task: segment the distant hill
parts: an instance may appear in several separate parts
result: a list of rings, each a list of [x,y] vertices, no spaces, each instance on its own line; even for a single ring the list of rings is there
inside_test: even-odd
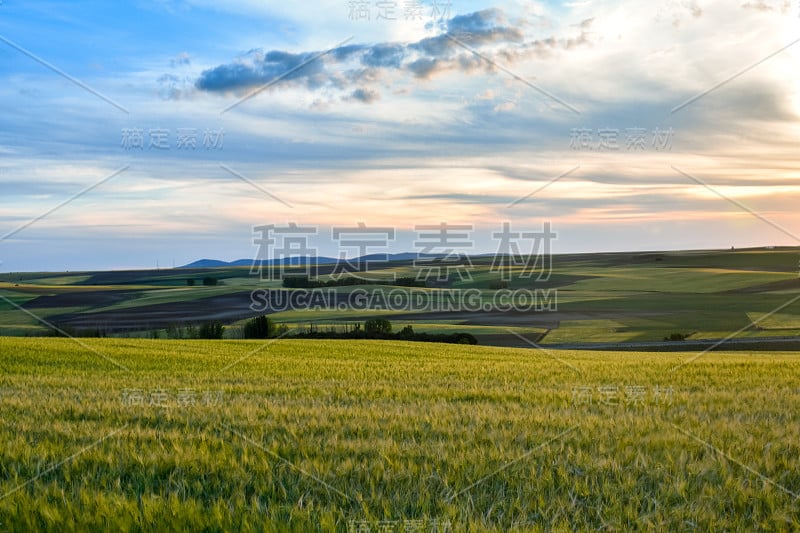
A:
[[[409,261],[417,259],[432,259],[444,257],[442,254],[425,254],[409,252],[386,254],[370,254],[357,258],[347,259],[352,262],[383,261]],[[324,264],[335,264],[339,259],[323,256],[306,256],[299,257],[265,260],[260,260],[260,265],[293,264],[291,265]],[[213,259],[202,259],[176,268],[218,268],[252,266],[254,263],[259,264],[259,262],[252,259],[239,259],[229,262]]]
[[[176,268],[210,268],[223,267],[230,266],[229,263],[223,261],[210,259],[202,259],[192,263]]]
[[[251,259],[240,259],[229,262],[212,259],[203,259],[176,268],[217,268],[251,266],[255,263],[260,263]],[[332,264],[336,262],[336,259],[328,257],[316,257],[309,256],[303,257],[267,260],[260,261],[261,265],[288,264],[300,265],[313,264]]]

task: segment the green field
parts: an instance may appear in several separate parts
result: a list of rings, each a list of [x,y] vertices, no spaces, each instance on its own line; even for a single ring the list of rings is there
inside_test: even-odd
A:
[[[465,332],[474,335],[480,344],[523,347],[528,345],[513,334],[525,334],[544,345],[595,343],[657,342],[676,333],[690,340],[737,338],[800,337],[800,280],[797,269],[800,247],[734,250],[578,254],[553,256],[553,270],[541,281],[536,272],[526,278],[521,268],[515,267],[507,290],[548,291],[550,307],[518,313],[442,313],[404,309],[337,307],[295,308],[270,312],[272,321],[297,331],[314,327],[326,329],[378,317],[390,319],[397,330],[409,325],[419,332]],[[0,274],[0,335],[21,336],[53,335],[51,324],[80,336],[82,331],[113,337],[164,337],[175,327],[217,319],[227,326],[226,339],[240,339],[242,323],[260,313],[249,308],[251,291],[281,289],[281,280],[263,281],[247,267],[142,271]],[[443,286],[412,288],[373,284],[324,288],[342,296],[361,290],[371,295],[396,291],[421,296],[425,302],[434,302],[450,292],[477,291],[481,303],[489,304],[497,297],[500,274],[492,269],[492,257],[474,257],[466,279],[457,278]],[[371,263],[371,270],[361,276],[385,279],[414,277],[415,271],[410,260],[385,263]],[[209,276],[219,281],[217,286],[203,286],[200,281]],[[322,283],[332,278],[324,272],[317,277]]]
[[[0,339],[0,531],[58,530],[179,531],[453,531],[797,531],[800,524],[800,353],[723,353],[700,354],[545,351],[378,341],[177,341],[133,339]]]

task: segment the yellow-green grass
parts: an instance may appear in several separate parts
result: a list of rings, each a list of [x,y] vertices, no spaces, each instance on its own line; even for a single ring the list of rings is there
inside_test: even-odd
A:
[[[544,343],[659,341],[673,333],[687,335],[689,339],[721,339],[732,335],[736,338],[761,338],[800,335],[800,326],[797,315],[783,315],[773,323],[768,320],[756,323],[755,321],[766,313],[750,313],[731,311],[707,311],[671,314],[646,318],[631,316],[622,316],[617,319],[564,320],[546,336]]]
[[[153,289],[157,287],[149,285],[72,285],[50,284],[19,283],[9,282],[0,282],[0,291],[10,291],[34,295],[47,295],[73,293],[101,291],[123,290],[127,291]]]
[[[137,294],[135,298],[127,300],[107,306],[94,309],[91,312],[112,311],[127,309],[132,309],[143,306],[165,304],[188,301],[191,301],[234,293],[243,291],[241,287],[231,286],[223,285],[225,286],[203,286],[172,288],[162,288],[143,291]]]
[[[606,291],[617,290],[629,292],[636,291],[678,293],[710,293],[740,289],[759,284],[796,279],[798,274],[755,271],[746,271],[717,268],[674,268],[633,266],[632,267],[606,268],[594,273],[598,277],[577,281],[569,286],[572,291]]]
[[[705,251],[686,252],[682,251],[665,253],[661,264],[668,266],[698,267],[723,265],[728,268],[735,268],[751,270],[768,270],[790,272],[796,272],[798,257],[800,253],[800,248],[795,247],[790,249],[739,250],[732,253],[728,251],[713,252]]]
[[[557,328],[550,330],[543,342],[550,343],[591,342],[625,342],[630,341],[637,337],[637,332],[622,321],[603,319],[601,320],[575,320],[561,321]]]
[[[88,275],[53,275],[40,278],[30,279],[25,279],[25,284],[40,284],[52,286],[55,285],[72,285],[81,283],[86,281],[92,276]]]
[[[686,531],[788,531],[800,529],[800,353],[750,353],[674,354],[549,351],[374,341],[187,341],[30,339],[0,338],[0,527],[4,530],[241,531],[346,531],[348,526],[377,528],[379,520],[411,524],[450,523],[452,531]],[[131,392],[141,392],[144,405],[130,405]]]
[[[800,316],[795,314],[777,313],[768,314],[766,313],[748,313],[748,317],[755,322],[757,322],[759,327],[766,330],[793,330],[800,329]]]

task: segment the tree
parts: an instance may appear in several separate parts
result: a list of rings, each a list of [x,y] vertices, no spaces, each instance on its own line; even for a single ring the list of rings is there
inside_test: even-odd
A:
[[[223,339],[224,327],[221,323],[216,321],[203,323],[199,328],[197,334],[199,339]]]
[[[398,334],[399,337],[403,337],[412,338],[414,337],[415,333],[412,326],[410,325],[406,325]]]
[[[208,277],[203,278],[202,282],[204,286],[215,286],[218,284],[218,280],[215,278],[210,276]]]
[[[266,315],[262,315],[249,320],[244,327],[244,338],[249,339],[265,339],[273,336],[275,330],[274,325],[270,319]]]
[[[465,333],[461,332],[463,333],[458,333],[454,334],[454,341],[458,344],[462,344],[477,345],[478,343],[477,339],[473,335],[469,333]]]
[[[365,321],[364,326],[365,332],[368,334],[390,334],[392,330],[392,326],[389,320],[383,319],[369,319]]]
[[[190,278],[186,280],[187,286],[191,286],[190,287],[195,285],[195,280],[191,278]]]

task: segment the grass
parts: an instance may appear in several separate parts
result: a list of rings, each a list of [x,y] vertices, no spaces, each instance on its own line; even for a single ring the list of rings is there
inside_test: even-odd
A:
[[[636,332],[631,330],[631,328],[621,321],[615,320],[577,320],[573,321],[562,321],[557,328],[550,331],[546,337],[545,342],[550,343],[589,342],[625,342],[632,341],[636,336]]]
[[[523,267],[517,266],[509,289],[539,289],[538,302],[545,308],[552,303],[561,314],[535,309],[524,314],[496,313],[492,316],[476,315],[463,327],[464,315],[435,313],[446,300],[447,289],[382,286],[348,286],[323,289],[343,295],[354,292],[370,294],[364,300],[379,308],[385,300],[372,297],[381,294],[407,292],[415,295],[414,302],[424,304],[410,316],[402,316],[406,310],[364,309],[361,304],[342,309],[298,309],[272,314],[273,321],[288,324],[354,322],[377,316],[388,317],[399,328],[404,323],[448,323],[482,336],[480,342],[504,344],[507,340],[503,326],[538,328],[559,324],[543,341],[557,343],[637,341],[659,341],[672,333],[691,334],[690,338],[725,338],[777,309],[798,294],[797,265],[800,249],[771,249],[724,251],[696,251],[566,255],[553,257],[554,269],[547,283],[521,276]],[[249,290],[280,288],[280,281],[263,282],[246,267],[236,268],[142,271],[0,274],[0,294],[19,303],[42,296],[64,294],[69,302],[86,303],[84,308],[36,310],[44,318],[62,314],[65,323],[98,324],[111,329],[122,311],[140,322],[140,331],[111,334],[149,336],[151,327],[165,327],[164,315],[174,324],[207,320],[211,308],[204,298],[219,297],[214,304],[238,318],[259,312],[248,307],[246,295]],[[451,288],[479,292],[481,308],[492,301],[501,274],[491,271],[492,257],[474,257],[470,281],[456,281]],[[800,331],[800,302],[795,303],[737,336],[758,337],[797,335]],[[46,328],[36,325],[36,321],[0,300],[0,335],[46,334]],[[412,277],[417,273],[409,262],[373,264],[373,268],[384,267],[370,275]],[[199,282],[208,275],[220,279],[221,286],[186,286],[187,278]],[[109,291],[121,296],[122,300],[107,299]],[[222,299],[237,292],[241,296]]]
[[[98,308],[92,310],[92,312],[107,311],[115,311],[125,309],[135,309],[136,307],[190,301],[239,292],[241,289],[225,285],[226,286],[212,286],[208,287],[204,286],[171,288],[164,288],[139,292],[134,299],[126,300],[122,302]]]
[[[689,362],[693,354],[673,354],[548,351],[395,342],[283,340],[269,344],[246,341],[158,341],[130,339],[32,339],[0,338],[0,529],[14,531],[49,529],[69,530],[344,531],[364,525],[376,532],[379,522],[414,523],[450,522],[452,531],[695,530],[797,530],[800,526],[800,353],[711,353]],[[129,400],[141,394],[142,405]]]
[[[754,272],[716,268],[673,268],[636,266],[632,267],[604,269],[598,277],[576,282],[570,287],[575,290],[596,291],[617,291],[630,292],[637,291],[667,293],[689,293],[702,294],[741,289],[757,284],[796,279],[797,273]]]

